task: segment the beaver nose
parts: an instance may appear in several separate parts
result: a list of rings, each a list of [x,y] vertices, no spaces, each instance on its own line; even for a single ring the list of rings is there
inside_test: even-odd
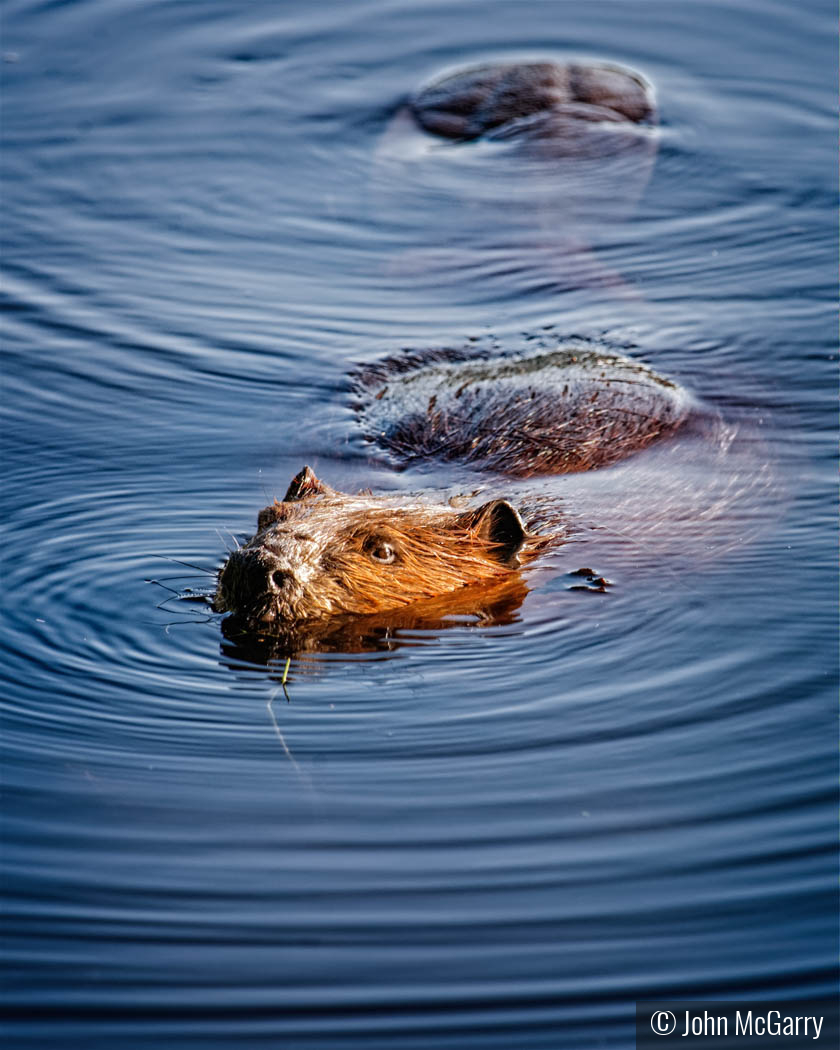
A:
[[[229,610],[246,608],[259,599],[288,590],[294,574],[267,551],[242,549],[232,552],[222,572],[219,584],[221,605]]]
[[[269,572],[268,582],[271,589],[275,591],[281,591],[288,585],[292,578],[292,574],[282,569],[275,569]]]

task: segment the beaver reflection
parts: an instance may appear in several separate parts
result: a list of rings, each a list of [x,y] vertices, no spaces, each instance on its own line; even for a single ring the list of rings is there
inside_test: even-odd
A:
[[[232,614],[221,623],[226,642],[222,650],[229,659],[264,665],[288,656],[310,653],[355,653],[389,651],[423,644],[416,632],[437,632],[458,627],[488,627],[508,625],[519,621],[518,611],[529,591],[520,573],[512,572],[505,578],[492,583],[468,586],[455,593],[437,597],[402,608],[364,616],[349,616],[291,624],[269,632],[256,631],[242,618]]]
[[[552,275],[545,268],[571,254],[577,257],[633,214],[652,173],[659,145],[658,116],[653,87],[637,72],[611,64],[542,62],[489,64],[438,77],[415,92],[395,114],[378,145],[375,185],[380,207],[393,207],[398,215],[417,207],[432,222],[457,223],[460,241],[511,249],[520,266],[531,263],[543,270],[543,281]],[[567,279],[575,287],[573,264]]]

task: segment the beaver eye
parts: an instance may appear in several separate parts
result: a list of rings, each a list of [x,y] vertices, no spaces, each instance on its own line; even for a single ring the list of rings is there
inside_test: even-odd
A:
[[[396,553],[394,549],[390,544],[381,541],[374,544],[369,551],[371,558],[376,561],[385,564],[392,564],[396,559]]]

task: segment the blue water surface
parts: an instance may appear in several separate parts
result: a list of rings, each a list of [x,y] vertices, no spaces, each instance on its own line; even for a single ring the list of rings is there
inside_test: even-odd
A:
[[[325,0],[321,3],[6,0],[2,16],[4,668],[2,851],[6,900],[4,1005],[9,1045],[22,1048],[567,1048],[632,1046],[635,999],[799,998],[832,993],[837,955],[835,437],[836,308],[835,10],[826,2],[581,3],[485,0]],[[405,629],[368,651],[297,653],[281,686],[285,659],[232,647],[207,604],[168,600],[169,590],[206,592],[226,551],[305,462],[342,490],[470,489],[480,483],[450,463],[401,471],[362,443],[347,394],[347,369],[409,346],[550,346],[570,335],[620,345],[693,391],[722,421],[713,439],[641,455],[596,477],[552,480],[544,492],[584,525],[575,540],[535,567],[509,615],[487,626],[466,617],[439,629]],[[567,194],[551,170],[499,144],[417,151],[397,122],[405,96],[438,73],[484,60],[530,57],[605,59],[638,68],[655,84],[661,119],[656,160],[647,186]],[[568,572],[589,565],[614,581],[606,594],[569,589]]]

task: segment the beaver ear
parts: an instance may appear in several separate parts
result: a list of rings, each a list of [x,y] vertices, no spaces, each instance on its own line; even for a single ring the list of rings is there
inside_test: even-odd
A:
[[[317,494],[326,492],[327,488],[316,476],[309,466],[305,466],[293,479],[282,502],[298,501]]]
[[[494,545],[493,555],[502,563],[508,563],[514,566],[518,564],[516,555],[521,548],[526,538],[526,530],[516,509],[506,500],[498,499],[489,502],[463,516],[462,520],[480,538]]]

